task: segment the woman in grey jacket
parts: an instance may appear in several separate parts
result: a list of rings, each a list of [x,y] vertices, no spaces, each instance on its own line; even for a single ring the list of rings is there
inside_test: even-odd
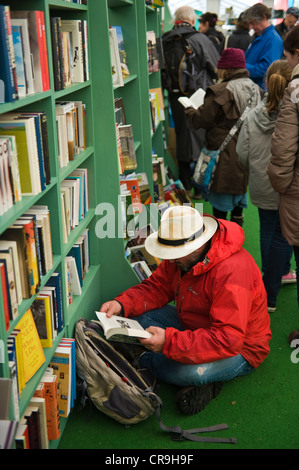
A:
[[[241,129],[236,148],[240,162],[249,170],[249,192],[252,203],[258,207],[260,226],[260,243],[263,277],[268,299],[268,312],[274,312],[276,308],[276,299],[282,282],[289,281],[296,282],[296,275],[290,271],[290,260],[293,250],[284,238],[281,232],[279,216],[279,194],[273,189],[266,171],[271,155],[271,141],[284,91],[291,78],[291,68],[284,60],[279,60],[271,64],[267,72],[267,80],[268,92],[261,103],[248,113]]]

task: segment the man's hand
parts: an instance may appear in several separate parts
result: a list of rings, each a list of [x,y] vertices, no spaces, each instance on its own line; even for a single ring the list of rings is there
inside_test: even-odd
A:
[[[166,337],[166,333],[165,330],[159,327],[150,326],[150,327],[145,330],[148,331],[153,334],[150,338],[144,339],[139,338],[139,341],[145,346],[152,351],[156,353],[161,352],[163,348],[165,341]]]
[[[111,301],[106,302],[101,306],[100,311],[106,313],[106,315],[108,318],[112,316],[113,315],[118,315],[121,313],[122,309],[120,303],[115,300],[111,300]]]

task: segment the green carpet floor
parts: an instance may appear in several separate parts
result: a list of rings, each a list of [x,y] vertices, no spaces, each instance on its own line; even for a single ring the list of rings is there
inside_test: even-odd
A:
[[[175,403],[176,387],[161,383],[159,393],[163,401],[162,420],[168,426],[178,425],[186,429],[208,426],[226,422],[230,429],[223,431],[203,435],[211,435],[237,438],[237,444],[198,443],[189,441],[179,442],[172,441],[169,434],[161,430],[154,415],[145,421],[128,428],[117,423],[94,408],[90,417],[88,408],[81,410],[76,406],[72,411],[58,449],[102,449],[106,450],[129,449],[143,449],[193,451],[205,449],[299,449],[299,364],[291,362],[291,355],[293,351],[288,342],[288,334],[295,329],[299,329],[299,314],[296,299],[296,285],[282,285],[278,300],[276,313],[271,314],[271,327],[272,331],[271,352],[262,365],[250,375],[236,379],[224,384],[222,391],[202,412],[192,416],[183,416],[177,409]],[[259,227],[257,209],[251,205],[245,211],[245,247],[253,256],[260,267],[259,236]],[[211,212],[209,205],[204,203],[204,212]],[[299,359],[299,350],[295,357]]]

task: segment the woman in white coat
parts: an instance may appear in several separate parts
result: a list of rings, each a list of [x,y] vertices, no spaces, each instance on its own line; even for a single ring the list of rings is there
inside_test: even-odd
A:
[[[241,129],[236,148],[239,160],[249,171],[249,192],[251,201],[258,209],[260,225],[260,243],[263,277],[268,299],[268,312],[274,312],[276,308],[276,300],[282,282],[296,282],[296,274],[290,271],[290,260],[293,250],[284,238],[281,232],[279,213],[279,194],[273,190],[266,169],[271,156],[271,141],[284,91],[291,79],[292,68],[284,60],[278,60],[271,64],[267,72],[267,84],[268,90],[262,102],[249,112]]]

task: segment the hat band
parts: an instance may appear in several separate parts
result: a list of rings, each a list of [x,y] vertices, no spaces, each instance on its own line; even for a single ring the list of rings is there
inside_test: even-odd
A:
[[[162,238],[158,236],[158,242],[164,245],[171,246],[180,246],[185,244],[196,239],[203,233],[204,227],[204,225],[201,229],[196,232],[190,237],[184,239],[174,240],[167,240]]]

